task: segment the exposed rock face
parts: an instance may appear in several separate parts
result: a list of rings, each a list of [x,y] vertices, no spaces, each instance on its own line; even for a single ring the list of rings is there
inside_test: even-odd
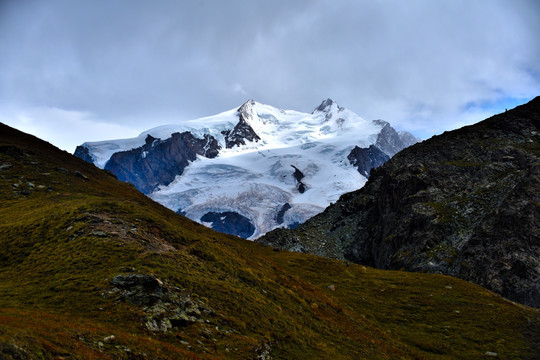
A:
[[[158,185],[169,185],[177,175],[181,175],[189,162],[195,160],[198,154],[210,158],[217,157],[220,147],[216,139],[209,135],[205,135],[203,139],[196,138],[189,132],[174,133],[169,139],[161,140],[148,135],[145,144],[138,148],[113,154],[104,168],[114,173],[120,180],[132,183],[141,191],[145,193],[151,193]]]
[[[235,146],[245,145],[246,141],[257,141],[261,139],[255,132],[251,126],[240,116],[240,120],[233,130],[227,130],[223,132],[225,138],[226,148],[231,148]]]
[[[255,227],[247,217],[235,212],[228,211],[226,212],[209,212],[202,216],[200,220],[206,223],[212,223],[211,227],[215,230],[232,235],[238,236],[244,238],[248,238],[255,232]]]
[[[535,307],[540,307],[540,129],[540,96],[529,103],[476,124],[432,138],[402,151],[379,168],[372,170],[368,183],[360,190],[344,195],[323,213],[311,219],[293,231],[277,229],[257,241],[286,249],[298,249],[324,256],[345,259],[380,268],[450,274],[477,283],[512,300]]]
[[[331,108],[335,103],[332,99],[328,98],[328,99],[322,101],[321,103],[314,111],[324,112],[330,110]]]
[[[285,203],[280,209],[276,217],[276,222],[281,225],[282,224],[284,220],[284,216],[287,211],[287,210],[291,209],[291,205],[289,203]]]
[[[111,280],[110,284],[113,288],[101,294],[106,298],[111,297],[117,298],[120,302],[126,302],[141,308],[141,313],[144,315],[143,320],[146,328],[152,332],[167,332],[172,329],[177,328],[182,328],[197,323],[211,322],[208,318],[214,316],[216,313],[197,297],[193,297],[189,294],[185,293],[178,288],[169,288],[160,280],[154,276],[145,274],[135,273],[130,274],[121,274],[117,275]]]
[[[383,126],[378,136],[376,141],[375,146],[385,153],[391,157],[403,149],[419,141],[420,140],[416,138],[411,134],[407,132],[397,132],[388,122],[381,120],[374,120],[373,122]]]
[[[376,168],[388,161],[390,157],[375,146],[373,144],[367,148],[360,148],[357,146],[351,151],[347,158],[353,166],[357,167],[359,173],[368,178],[372,169]]]
[[[306,186],[302,181],[302,180],[305,176],[298,168],[292,165],[291,165],[295,170],[293,174],[293,176],[297,182],[297,188],[299,192],[300,193],[304,193],[306,190]]]
[[[238,110],[239,121],[233,129],[222,132],[225,137],[226,148],[231,148],[235,146],[245,145],[247,141],[252,142],[256,142],[262,139],[256,134],[256,133],[246,120],[253,117],[252,111],[253,111],[252,107],[254,104],[254,100],[250,100],[243,104]]]
[[[408,147],[415,144],[416,143],[420,142],[421,140],[410,133],[405,131],[397,131],[397,133],[402,142],[405,147]]]
[[[388,122],[381,120],[373,120],[374,123],[383,126],[377,137],[376,143],[366,148],[361,148],[356,145],[349,154],[347,158],[352,165],[357,168],[359,173],[366,177],[369,177],[371,170],[380,166],[397,153],[407,147],[419,142],[420,139],[405,131],[396,131]]]
[[[321,104],[311,113],[321,112],[326,113],[325,117],[326,121],[330,121],[334,115],[332,110],[336,109],[338,114],[339,113],[345,110],[343,107],[338,106],[336,102],[329,98],[325,100],[321,102]],[[345,121],[341,118],[336,119],[339,123]]]
[[[88,148],[82,145],[80,145],[76,147],[74,154],[74,155],[90,163],[94,163],[94,159],[95,160],[91,155]]]
[[[120,300],[136,305],[140,306],[144,305],[149,306],[154,304],[167,296],[167,289],[160,284],[159,280],[152,276],[144,274],[120,274],[111,279],[111,285],[120,290]]]

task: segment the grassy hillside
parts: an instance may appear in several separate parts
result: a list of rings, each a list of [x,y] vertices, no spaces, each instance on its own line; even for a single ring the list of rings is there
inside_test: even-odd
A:
[[[383,271],[314,256],[280,251],[251,242],[217,233],[178,215],[145,197],[129,185],[118,181],[111,175],[40,140],[0,124],[0,359],[409,359],[483,359],[494,354],[503,359],[539,357],[540,321],[538,311],[511,303],[475,285],[446,276]]]

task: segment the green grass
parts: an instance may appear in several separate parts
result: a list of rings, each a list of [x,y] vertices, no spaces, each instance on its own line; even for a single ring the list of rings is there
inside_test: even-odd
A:
[[[36,359],[76,358],[81,359],[147,358],[152,359],[251,359],[268,343],[273,359],[482,359],[487,351],[497,352],[502,359],[533,358],[538,355],[538,311],[509,302],[475,285],[445,276],[377,270],[314,256],[279,251],[207,229],[153,202],[128,185],[117,181],[105,172],[33,138],[2,127],[0,139],[0,165],[8,163],[13,166],[0,172],[0,343],[7,344]],[[110,281],[116,275],[130,272],[152,274],[174,293],[188,297],[214,311],[194,324],[175,327],[166,332],[151,332],[144,326],[150,309],[121,302],[113,292]],[[113,334],[114,341],[103,340]]]

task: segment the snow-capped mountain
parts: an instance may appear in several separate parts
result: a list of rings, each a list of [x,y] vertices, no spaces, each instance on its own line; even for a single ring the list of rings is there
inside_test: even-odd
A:
[[[217,230],[253,239],[277,227],[294,227],[320,212],[344,193],[358,189],[364,185],[371,169],[380,165],[397,152],[419,140],[408,132],[396,132],[387,122],[379,120],[367,121],[327,98],[311,113],[279,109],[250,100],[238,108],[213,116],[155,128],[144,132],[136,138],[84,143],[76,149],[75,155],[111,171],[121,180],[130,182],[153,199],[174,210]]]

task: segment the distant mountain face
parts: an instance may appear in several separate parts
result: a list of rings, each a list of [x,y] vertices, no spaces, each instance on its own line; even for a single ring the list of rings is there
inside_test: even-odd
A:
[[[384,120],[367,121],[327,98],[311,114],[279,109],[250,100],[238,108],[214,116],[156,128],[146,131],[136,138],[86,143],[76,148],[75,155],[112,172],[121,180],[129,182],[158,202],[198,222],[227,233],[253,239],[277,227],[294,227],[320,212],[344,193],[358,189],[365,183],[371,170],[379,166],[400,150],[420,140],[409,133],[396,131]]]
[[[311,219],[294,230],[276,230],[259,239],[262,243],[282,248],[348,260],[380,268],[449,274],[472,281],[515,301],[540,308],[540,96],[529,103],[470,126],[435,137],[402,151],[379,168],[372,171],[370,179],[362,189],[345,195],[321,214]]]

